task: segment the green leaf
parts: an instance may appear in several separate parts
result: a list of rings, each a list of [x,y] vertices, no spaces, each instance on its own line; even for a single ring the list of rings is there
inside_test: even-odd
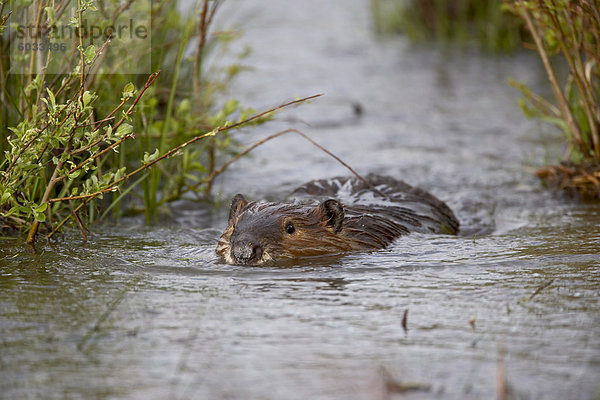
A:
[[[143,162],[145,164],[147,164],[157,159],[159,155],[159,149],[157,148],[152,154],[148,154],[147,152],[144,153]]]
[[[135,88],[133,83],[131,81],[124,86],[122,93],[124,99],[130,98],[134,96],[135,92]]]
[[[55,97],[52,91],[48,88],[47,89],[48,99],[49,99],[51,107],[55,109],[56,103]]]
[[[176,115],[181,116],[183,116],[189,113],[191,109],[191,103],[189,99],[183,99],[179,104],[176,111]]]
[[[134,85],[131,81],[124,86],[123,93],[129,92],[133,92],[135,89]]]
[[[116,132],[116,136],[119,138],[121,138],[129,134],[133,131],[133,129],[132,125],[123,123],[125,124],[120,125],[117,130]]]
[[[206,173],[207,171],[206,167],[202,164],[198,162],[193,162],[192,164],[191,162],[190,169],[192,170],[196,170],[202,173]]]
[[[8,192],[4,192],[0,198],[0,204],[3,204],[7,202],[11,196],[11,193],[7,191]]]
[[[114,175],[114,173],[110,172],[112,173],[105,173],[102,177],[102,182],[103,186],[110,184],[113,179]]]
[[[82,96],[83,103],[84,107],[88,105],[92,99],[93,97],[93,96],[89,91],[85,91]]]
[[[251,117],[252,115],[257,114],[257,111],[253,108],[247,108],[241,111],[239,121],[243,121]]]
[[[55,19],[55,11],[54,7],[52,7],[48,6],[50,7],[45,7],[44,9],[48,17],[48,24],[51,25],[54,23]]]
[[[20,208],[19,206],[14,206],[6,213],[4,213],[4,216],[7,217],[14,214],[18,212]]]
[[[115,174],[115,181],[118,180],[119,180],[125,176],[126,168],[127,167],[122,167],[117,170]]]
[[[80,169],[79,169],[70,174],[68,174],[68,178],[71,180],[78,178],[83,171]],[[75,190],[76,188],[72,189]]]
[[[95,45],[91,45],[87,47],[87,48],[84,52],[84,58],[86,63],[89,64],[91,63],[96,53],[96,49]]]
[[[35,207],[35,212],[41,213],[45,212],[48,206],[48,204],[49,203],[45,202],[39,205],[40,206]]]
[[[21,165],[21,169],[24,171],[29,171],[35,169],[37,169],[41,167],[39,164],[35,164],[31,163],[32,164],[25,164]]]
[[[183,175],[190,180],[197,183],[198,182],[200,181],[200,178],[192,174],[187,173]]]
[[[225,105],[224,108],[224,112],[226,116],[230,115],[231,114],[237,110],[239,103],[238,101],[234,99],[230,99]]]
[[[46,217],[45,213],[41,212],[38,212],[34,211],[34,217],[37,221],[41,222],[45,222],[46,218]]]
[[[41,85],[41,79],[39,75],[29,83],[25,89],[25,94],[29,96],[30,94],[31,96],[32,91],[35,90],[39,92]]]

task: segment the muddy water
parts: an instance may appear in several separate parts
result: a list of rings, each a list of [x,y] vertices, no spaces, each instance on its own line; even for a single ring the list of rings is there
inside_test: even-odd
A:
[[[414,47],[400,39],[380,41],[371,34],[367,0],[280,2],[252,1],[226,3],[221,15],[223,25],[239,24],[246,31],[239,46],[252,45],[253,55],[244,62],[255,69],[237,80],[232,91],[245,105],[268,106],[298,96],[325,93],[322,99],[280,115],[273,123],[240,133],[239,139],[247,144],[290,126],[302,130],[361,171],[390,174],[431,190],[455,209],[464,230],[459,237],[413,235],[396,242],[390,249],[282,269],[222,265],[212,252],[226,215],[195,204],[177,204],[173,218],[159,227],[145,227],[136,221],[96,229],[87,246],[79,246],[76,234],[46,247],[38,255],[11,241],[0,242],[0,398],[63,399],[488,399],[506,391],[516,399],[593,399],[600,395],[600,207],[579,203],[540,190],[530,170],[561,149],[556,137],[522,116],[515,102],[518,94],[505,84],[509,75],[539,87],[544,77],[535,58],[525,54],[501,57]],[[278,197],[305,180],[346,173],[345,169],[301,139],[291,136],[269,143],[230,170],[218,187],[224,202],[237,191],[253,197]]]

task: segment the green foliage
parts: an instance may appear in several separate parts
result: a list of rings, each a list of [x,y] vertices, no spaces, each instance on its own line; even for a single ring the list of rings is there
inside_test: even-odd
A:
[[[404,33],[413,41],[420,42],[435,40],[444,43],[457,43],[463,45],[473,42],[477,43],[484,49],[491,52],[508,51],[514,50],[518,46],[522,33],[522,25],[518,19],[502,10],[502,0],[371,0],[371,6],[376,28],[379,34]]]
[[[210,194],[212,181],[219,172],[219,162],[238,153],[237,145],[227,126],[244,123],[254,111],[232,100],[219,104],[218,99],[231,80],[245,68],[238,65],[228,66],[210,65],[205,61],[210,53],[227,52],[229,43],[237,36],[230,32],[211,34],[209,28],[219,3],[215,0],[204,0],[187,14],[179,14],[173,1],[156,2],[144,1],[127,2],[78,0],[38,9],[37,4],[0,1],[0,90],[0,126],[11,128],[0,131],[0,220],[2,226],[29,230],[28,240],[32,242],[40,223],[46,223],[51,234],[72,217],[79,223],[84,215],[91,223],[98,208],[120,214],[122,200],[127,200],[127,205],[137,209],[143,205],[148,222],[155,221],[159,206],[190,192],[203,199]],[[22,36],[24,21],[36,21],[34,33],[28,42]],[[145,170],[131,187],[123,188],[123,181]],[[128,37],[124,32],[141,32],[141,39]],[[33,45],[43,36],[46,44],[33,50]],[[249,124],[262,123],[268,118],[253,118]],[[118,31],[128,21],[132,23],[130,30]],[[43,33],[37,29],[43,26],[53,27]],[[245,49],[237,62],[249,53]],[[163,70],[160,77],[151,71]],[[152,46],[146,38],[152,33]]]
[[[116,149],[116,145],[130,138],[133,128],[130,124],[125,123],[130,117],[130,112],[125,112],[122,119],[116,123],[103,125],[93,121],[93,105],[97,97],[89,91],[78,91],[69,99],[57,99],[56,94],[47,87],[38,112],[31,118],[20,121],[16,127],[9,128],[10,134],[7,138],[7,148],[3,155],[0,182],[0,215],[11,221],[17,226],[24,227],[32,218],[40,222],[45,222],[49,218],[68,213],[67,203],[59,210],[52,210],[47,206],[50,202],[66,195],[73,196],[86,196],[97,194],[99,198],[123,179],[127,167],[116,167],[104,169],[102,163],[107,152]]]
[[[561,0],[517,1],[506,0],[506,8],[523,19],[534,41],[535,48],[541,58],[547,73],[548,80],[553,90],[555,104],[532,93],[526,85],[510,82],[521,90],[525,98],[521,105],[526,115],[540,118],[559,127],[564,133],[569,145],[565,160],[577,164],[594,160],[600,162],[600,79],[600,0],[594,0],[579,2]],[[550,60],[551,55],[562,60],[568,67],[567,76],[560,77]]]

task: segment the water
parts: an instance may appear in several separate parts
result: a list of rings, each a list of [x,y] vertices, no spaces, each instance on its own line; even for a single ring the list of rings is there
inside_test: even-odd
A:
[[[517,92],[505,84],[509,75],[539,88],[544,77],[536,58],[529,54],[501,57],[414,47],[400,39],[381,41],[371,35],[367,0],[280,2],[254,1],[226,2],[219,21],[225,26],[237,21],[246,30],[240,45],[251,44],[254,54],[245,62],[255,69],[236,81],[231,94],[247,105],[270,106],[297,96],[326,93],[319,101],[280,114],[277,121],[239,134],[246,144],[291,126],[301,130],[364,173],[390,174],[432,191],[455,210],[464,232],[459,237],[412,235],[396,242],[387,250],[284,268],[239,267],[221,264],[214,257],[214,244],[225,225],[226,209],[218,212],[196,204],[177,204],[171,221],[158,227],[145,227],[135,220],[126,220],[119,226],[98,227],[85,247],[74,232],[36,254],[13,242],[0,242],[0,398],[89,399],[432,399],[493,399],[502,389],[496,378],[505,374],[509,392],[519,399],[591,399],[599,396],[600,358],[600,206],[580,203],[542,190],[530,171],[561,149],[556,136],[523,117],[516,104]],[[217,188],[225,204],[236,191],[253,198],[278,198],[306,180],[346,173],[345,169],[301,138],[288,136],[269,143],[230,169]],[[398,394],[401,384],[416,390]],[[406,330],[401,322],[407,309]]]

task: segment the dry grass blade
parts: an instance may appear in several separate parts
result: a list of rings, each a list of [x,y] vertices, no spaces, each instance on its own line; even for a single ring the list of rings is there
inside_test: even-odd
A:
[[[554,279],[551,279],[546,282],[538,287],[532,294],[528,299],[528,301],[530,301],[543,290],[551,285],[554,281]]]

